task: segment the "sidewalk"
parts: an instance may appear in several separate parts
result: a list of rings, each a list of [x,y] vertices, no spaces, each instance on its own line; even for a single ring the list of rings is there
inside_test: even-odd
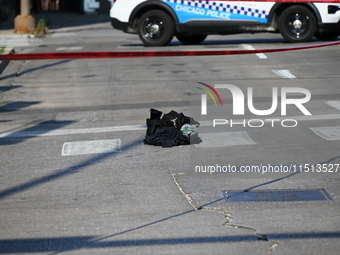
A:
[[[84,25],[89,24],[103,22],[109,22],[110,20],[109,13],[105,14],[83,14],[63,12],[43,11],[33,15],[34,16],[36,24],[40,19],[44,19],[49,28],[56,28],[70,26]],[[4,30],[14,30],[14,19],[7,21],[2,23],[1,29],[0,30],[0,34]]]
[[[77,26],[93,24],[98,23],[103,23],[110,22],[109,14],[80,14],[74,13],[58,12],[49,11],[45,12],[41,12],[35,15],[34,16],[36,24],[39,20],[43,19],[49,31],[56,29]],[[31,34],[19,33],[14,33],[14,18],[8,21],[1,24],[0,35],[0,47],[5,47],[5,52],[2,54],[7,54],[13,51],[15,47],[16,43],[26,41],[35,36]],[[9,61],[0,61],[0,75],[6,67]]]

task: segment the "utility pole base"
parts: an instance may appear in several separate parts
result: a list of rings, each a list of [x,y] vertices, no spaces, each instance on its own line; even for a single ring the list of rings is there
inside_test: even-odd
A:
[[[15,25],[15,32],[24,33],[30,33],[34,31],[35,29],[35,20],[33,16],[29,15],[18,15],[15,19],[14,21]]]

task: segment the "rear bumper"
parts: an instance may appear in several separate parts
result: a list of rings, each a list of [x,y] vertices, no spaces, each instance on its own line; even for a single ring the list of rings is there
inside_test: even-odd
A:
[[[129,22],[122,22],[119,20],[115,18],[111,18],[111,23],[113,28],[119,30],[120,30],[126,33],[135,33],[137,32],[132,29],[132,24]]]

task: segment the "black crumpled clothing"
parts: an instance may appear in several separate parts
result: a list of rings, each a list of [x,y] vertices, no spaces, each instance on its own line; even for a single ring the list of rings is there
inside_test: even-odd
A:
[[[150,119],[147,119],[147,130],[144,142],[146,144],[165,147],[169,147],[181,145],[186,145],[198,143],[203,141],[198,137],[198,133],[191,135],[187,136],[180,130],[183,125],[187,124],[199,126],[199,122],[196,121],[192,118],[186,116],[182,113],[178,113],[174,111],[169,112],[168,114],[164,114],[158,110],[152,109],[150,111]]]

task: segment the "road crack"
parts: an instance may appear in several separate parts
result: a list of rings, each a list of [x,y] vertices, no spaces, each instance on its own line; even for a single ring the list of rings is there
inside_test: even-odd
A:
[[[267,235],[259,233],[255,228],[250,227],[236,224],[230,224],[230,219],[227,217],[226,216],[227,220],[223,225],[234,228],[239,229],[244,229],[252,231],[252,233],[256,236],[259,241],[262,241],[269,242],[269,245],[266,251],[266,254],[272,253],[274,251],[275,247],[279,246],[279,243],[275,241],[271,241],[269,240]]]
[[[256,236],[258,240],[264,241],[268,241],[267,235],[258,233],[256,229],[254,228],[241,225],[232,224],[226,223],[223,224],[223,225],[234,228],[240,229],[244,229],[251,230],[255,236]]]
[[[184,190],[179,183],[176,176],[179,175],[183,175],[183,173],[180,173],[174,174],[170,171],[169,171],[176,185],[180,191],[184,196],[187,200],[190,205],[195,209],[193,210],[199,210],[200,208],[195,205],[193,199],[190,194],[184,191]]]
[[[177,176],[185,174],[183,173],[177,173],[175,174],[170,171],[169,171],[176,185],[180,191],[184,196],[188,202],[194,209],[195,210],[200,211],[204,211],[215,212],[224,214],[225,218],[225,222],[222,224],[225,226],[238,229],[244,229],[249,230],[256,236],[259,241],[262,241],[269,242],[269,245],[266,251],[266,254],[272,253],[274,251],[275,247],[279,246],[279,243],[274,241],[270,241],[267,236],[266,234],[262,234],[260,233],[254,228],[242,225],[236,224],[232,224],[230,223],[234,221],[233,213],[229,211],[231,210],[226,211],[225,209],[218,207],[209,207],[197,206],[194,202],[194,200],[190,194],[185,191],[178,181]]]

